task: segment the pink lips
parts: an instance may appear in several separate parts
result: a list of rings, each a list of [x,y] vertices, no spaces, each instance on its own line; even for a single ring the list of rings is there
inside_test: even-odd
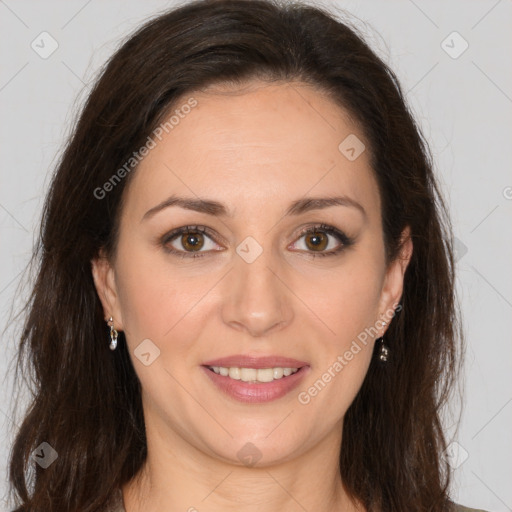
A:
[[[266,403],[281,398],[296,388],[303,379],[309,372],[310,368],[307,363],[296,359],[273,356],[256,357],[252,356],[235,355],[229,357],[207,361],[201,368],[215,386],[230,397],[240,402],[251,403]],[[213,366],[253,368],[257,369],[281,367],[286,368],[300,368],[297,372],[286,377],[265,383],[254,383],[237,380],[216,373],[208,368]]]

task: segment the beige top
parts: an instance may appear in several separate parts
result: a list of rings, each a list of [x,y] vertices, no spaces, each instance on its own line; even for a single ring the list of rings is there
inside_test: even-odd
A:
[[[117,494],[116,502],[110,512],[126,512],[123,503],[122,492],[119,490]],[[454,512],[488,512],[481,509],[477,509],[469,508],[459,504],[455,504]]]
[[[462,505],[457,505],[456,503],[456,507],[455,512],[488,512],[481,509],[475,509],[466,507]],[[121,512],[125,512],[123,508],[121,511]]]

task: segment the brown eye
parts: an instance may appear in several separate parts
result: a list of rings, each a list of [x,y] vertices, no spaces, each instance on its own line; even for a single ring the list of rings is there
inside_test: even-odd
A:
[[[181,237],[181,243],[183,247],[186,251],[192,251],[192,252],[200,250],[204,245],[204,237],[201,233],[193,232],[188,233],[184,233]]]
[[[214,251],[218,251],[222,249],[213,240],[214,235],[206,228],[201,226],[185,226],[180,228],[176,229],[162,237],[161,242],[162,246],[169,252],[180,257],[196,257],[203,256]]]
[[[314,251],[323,251],[327,247],[329,240],[325,233],[319,232],[310,232],[305,237],[305,242],[308,248]]]
[[[313,257],[320,256],[335,256],[354,244],[354,240],[338,229],[328,225],[320,224],[304,229],[301,233],[297,241],[293,244],[295,249],[308,254]]]

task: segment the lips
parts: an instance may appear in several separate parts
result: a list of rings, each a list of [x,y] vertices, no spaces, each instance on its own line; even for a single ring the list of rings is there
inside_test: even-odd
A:
[[[208,369],[207,365],[200,368],[209,381],[220,391],[226,396],[238,402],[249,404],[260,404],[280,399],[291,393],[295,389],[296,389],[311,370],[309,366],[303,366],[295,373],[271,382],[264,383],[258,382],[254,383],[238,380],[234,380],[228,377],[220,375]]]
[[[217,366],[220,367],[228,367],[249,368],[260,369],[280,367],[285,368],[301,368],[308,365],[309,363],[292,358],[277,356],[261,356],[239,355],[233,355],[227,357],[215,359],[204,362],[202,366],[209,367]]]

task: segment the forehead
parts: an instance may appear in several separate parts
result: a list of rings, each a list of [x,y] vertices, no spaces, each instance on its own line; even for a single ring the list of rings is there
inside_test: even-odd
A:
[[[127,194],[127,200],[135,210],[149,208],[172,193],[181,193],[203,197],[214,197],[239,211],[253,208],[258,212],[264,203],[288,203],[309,193],[316,195],[333,195],[337,192],[348,195],[372,208],[380,204],[376,184],[369,163],[369,151],[364,150],[356,159],[347,158],[345,141],[360,143],[359,152],[365,143],[364,136],[346,112],[325,95],[311,86],[301,83],[271,83],[251,82],[242,87],[219,84],[183,95],[174,105],[166,120],[173,118],[154,145],[137,168]]]

